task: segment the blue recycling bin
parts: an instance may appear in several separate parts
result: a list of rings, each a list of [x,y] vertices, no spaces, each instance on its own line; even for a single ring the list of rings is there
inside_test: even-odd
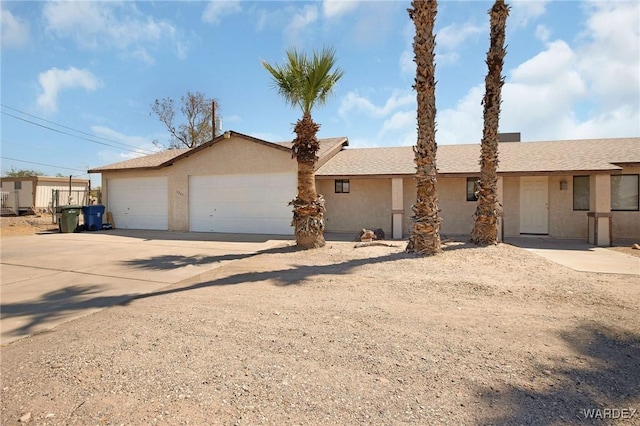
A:
[[[84,224],[85,230],[91,231],[102,230],[103,222],[102,220],[104,215],[105,209],[105,205],[90,205],[82,207],[82,211],[84,218]]]

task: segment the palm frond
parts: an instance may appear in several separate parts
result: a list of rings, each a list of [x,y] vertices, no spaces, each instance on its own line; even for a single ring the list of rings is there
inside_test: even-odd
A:
[[[274,89],[279,93],[288,104],[300,107],[304,114],[310,114],[315,104],[324,105],[332,93],[339,79],[343,76],[344,72],[338,68],[334,68],[337,61],[334,49],[325,47],[319,52],[315,50],[310,58],[295,48],[288,49],[286,53],[287,57],[285,64],[272,65],[263,60],[263,65],[272,76]]]

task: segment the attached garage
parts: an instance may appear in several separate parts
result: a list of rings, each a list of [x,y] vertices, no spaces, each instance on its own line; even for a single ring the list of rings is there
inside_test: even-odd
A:
[[[133,229],[168,230],[168,182],[167,177],[140,177],[138,178],[109,178],[108,183],[108,210],[112,213],[116,228]]]
[[[288,204],[296,195],[297,177],[295,173],[270,173],[266,174],[238,175],[189,176],[189,214],[190,232],[215,232],[293,235],[291,224],[292,211]]]
[[[293,214],[289,202],[296,197],[298,163],[292,155],[291,142],[274,143],[232,131],[228,131],[208,142],[191,149],[173,149],[92,169],[89,173],[102,173],[103,202],[113,217],[117,229],[147,229],[186,232],[269,234],[293,236],[294,230],[291,224]],[[345,137],[337,138],[319,139],[318,165],[323,164],[349,142]]]

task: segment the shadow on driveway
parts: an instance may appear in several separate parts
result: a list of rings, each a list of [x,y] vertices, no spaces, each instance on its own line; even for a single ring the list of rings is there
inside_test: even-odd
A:
[[[41,323],[53,322],[57,321],[72,313],[108,307],[121,304],[137,296],[137,294],[126,294],[114,296],[106,296],[92,297],[92,295],[101,293],[106,286],[98,285],[91,285],[87,286],[72,286],[43,294],[38,300],[15,303],[3,304],[1,314],[3,320],[11,318],[27,318],[27,322],[9,333],[14,336],[20,336],[33,334]]]
[[[145,240],[188,241],[228,242],[235,243],[241,242],[264,243],[271,240],[280,240],[285,241],[296,239],[293,235],[254,234],[220,233],[190,232],[165,231],[122,229],[114,229],[110,230],[95,231],[96,234],[112,235]]]
[[[260,272],[244,272],[219,278],[215,280],[198,283],[184,287],[175,287],[139,294],[132,293],[112,296],[90,297],[99,293],[107,286],[93,285],[84,287],[80,286],[73,286],[43,294],[38,300],[26,302],[2,304],[2,319],[24,317],[28,322],[7,334],[15,336],[29,335],[42,330],[42,323],[54,323],[71,315],[98,308],[103,308],[116,305],[128,305],[131,301],[210,287],[233,285],[271,280],[277,285],[284,286],[301,284],[310,277],[328,274],[348,274],[355,268],[368,264],[394,261],[411,255],[402,252],[378,257],[346,261],[342,263],[316,266],[301,265],[288,269]],[[194,263],[193,257],[175,256],[160,256],[131,261],[130,265],[145,269],[170,269]],[[293,246],[265,250],[259,253],[240,255],[234,255],[198,258],[194,260],[205,263],[218,259],[229,260],[254,256],[263,253],[284,253],[300,250]]]

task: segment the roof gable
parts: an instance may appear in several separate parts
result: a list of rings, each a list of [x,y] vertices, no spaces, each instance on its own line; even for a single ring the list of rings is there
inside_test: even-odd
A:
[[[169,150],[154,154],[91,169],[88,173],[98,173],[106,171],[141,169],[157,169],[169,166],[181,160],[197,154],[201,151],[214,146],[226,140],[234,137],[241,138],[248,141],[286,152],[291,153],[292,142],[283,142],[275,143],[267,141],[234,131],[228,131],[206,143],[191,149],[186,148]],[[335,138],[319,139],[320,145],[320,149],[318,153],[320,159],[326,161],[328,157],[333,155],[343,146],[348,145],[348,139],[344,137]]]

